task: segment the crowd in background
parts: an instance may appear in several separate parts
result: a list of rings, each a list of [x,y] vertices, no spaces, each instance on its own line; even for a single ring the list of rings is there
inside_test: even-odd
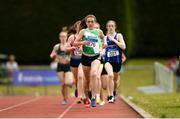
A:
[[[4,55],[0,55],[4,57],[1,57],[0,62],[1,60],[0,65],[0,75],[1,77],[10,76],[12,75],[13,71],[18,70],[19,70],[19,66],[16,60],[16,59],[15,55],[11,54],[8,56]]]

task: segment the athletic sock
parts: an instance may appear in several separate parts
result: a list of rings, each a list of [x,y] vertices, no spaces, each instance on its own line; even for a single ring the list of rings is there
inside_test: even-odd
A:
[[[88,91],[88,96],[90,100],[92,97],[92,92],[90,91]]]
[[[75,95],[76,99],[78,97],[78,93],[76,88],[75,90]]]
[[[113,91],[113,95],[116,96],[117,92],[115,91]]]
[[[96,98],[97,96],[99,99],[100,95],[101,94],[96,94]]]
[[[109,101],[109,97],[111,96],[107,96],[107,101]]]

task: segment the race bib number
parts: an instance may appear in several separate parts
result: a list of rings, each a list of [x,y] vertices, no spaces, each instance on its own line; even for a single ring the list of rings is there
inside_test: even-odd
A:
[[[99,53],[100,49],[99,51],[99,45],[98,40],[94,39],[88,41],[90,42],[85,46],[92,48],[94,52],[95,53]]]
[[[74,55],[77,56],[81,55],[82,53],[80,49],[81,48],[76,48],[74,51]]]
[[[119,55],[119,51],[117,50],[111,50],[107,52],[107,57],[114,57]]]
[[[89,42],[86,46],[92,47],[96,47],[96,42]]]

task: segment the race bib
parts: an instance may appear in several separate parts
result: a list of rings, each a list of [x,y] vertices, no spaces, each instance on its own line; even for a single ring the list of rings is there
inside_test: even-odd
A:
[[[76,48],[74,51],[74,55],[76,56],[80,56],[82,53],[80,49],[81,48]]]
[[[111,50],[107,52],[107,57],[114,57],[119,55],[119,51],[117,50]]]
[[[85,46],[88,47],[89,47],[93,49],[94,53],[99,53],[99,44],[97,39],[89,39],[88,41],[90,42]]]

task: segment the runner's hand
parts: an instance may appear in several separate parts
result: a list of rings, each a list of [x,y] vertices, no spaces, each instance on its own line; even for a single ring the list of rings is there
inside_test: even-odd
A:
[[[107,48],[107,44],[106,43],[102,43],[102,46],[104,49]]]
[[[87,41],[83,41],[83,45],[88,45],[90,43]]]
[[[114,38],[112,36],[108,35],[108,36],[111,42],[112,40],[114,43]]]
[[[57,55],[57,53],[56,52],[52,52],[50,56],[51,58],[55,58]]]
[[[74,50],[78,47],[73,46],[72,45],[71,50]]]

